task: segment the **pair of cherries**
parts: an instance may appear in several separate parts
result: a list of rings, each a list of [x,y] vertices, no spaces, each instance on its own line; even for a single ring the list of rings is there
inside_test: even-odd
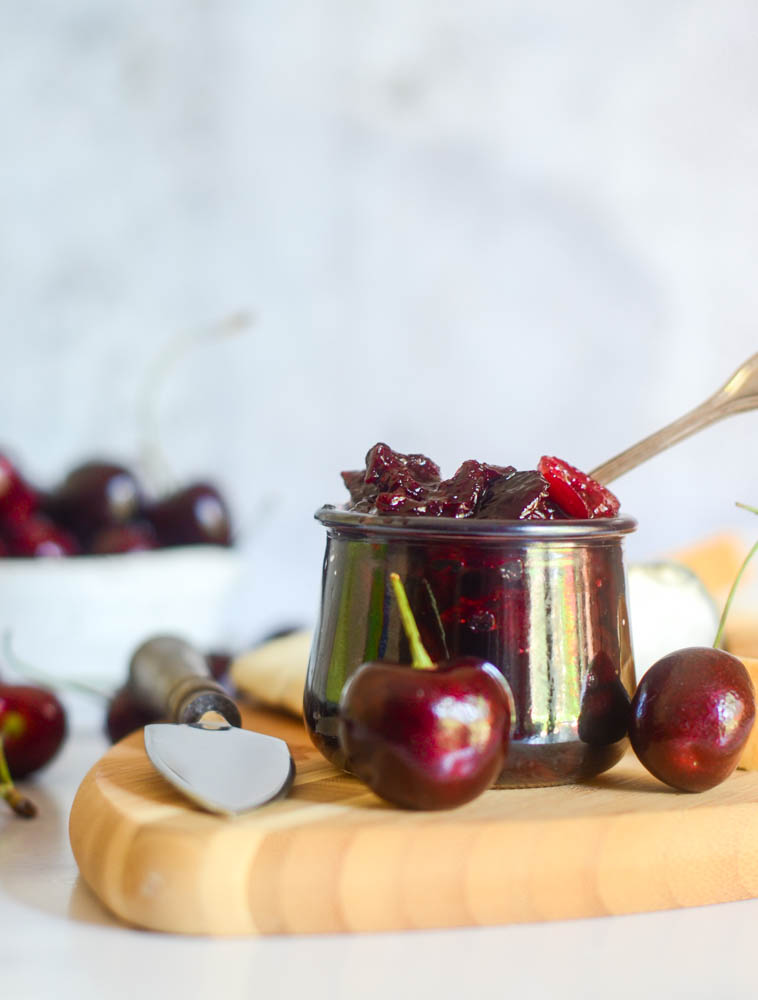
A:
[[[347,767],[384,799],[403,808],[442,809],[463,805],[490,787],[503,766],[508,752],[514,704],[509,686],[496,666],[474,657],[460,657],[434,664],[424,649],[400,578],[392,573],[391,580],[411,650],[413,667],[381,661],[363,664],[348,681],[340,698],[339,736]],[[652,774],[676,790],[699,792],[716,786],[734,771],[755,719],[755,695],[749,675],[739,659],[717,648],[690,648],[677,651],[659,660],[645,673],[630,704],[624,691],[631,745],[641,762]],[[605,685],[616,700],[621,685]],[[602,683],[594,695],[602,699],[608,694]]]

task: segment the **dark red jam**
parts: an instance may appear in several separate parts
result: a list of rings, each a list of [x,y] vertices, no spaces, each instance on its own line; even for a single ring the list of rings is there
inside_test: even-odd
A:
[[[585,519],[616,516],[620,502],[606,487],[563,460],[548,456],[541,457],[537,470],[518,471],[512,466],[493,465],[475,460],[466,460],[451,478],[442,480],[438,465],[422,454],[401,454],[383,443],[377,443],[367,452],[364,469],[343,472],[342,477],[351,497],[345,508],[371,514],[457,518],[467,517],[513,520]]]

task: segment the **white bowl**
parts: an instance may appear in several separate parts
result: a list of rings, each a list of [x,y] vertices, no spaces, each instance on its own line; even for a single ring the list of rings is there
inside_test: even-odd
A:
[[[124,682],[131,653],[141,641],[157,633],[176,633],[206,651],[225,642],[224,620],[243,565],[238,550],[212,546],[189,546],[145,552],[63,558],[0,559],[0,630],[11,632],[14,652],[22,660],[54,677],[89,680],[106,689]]]

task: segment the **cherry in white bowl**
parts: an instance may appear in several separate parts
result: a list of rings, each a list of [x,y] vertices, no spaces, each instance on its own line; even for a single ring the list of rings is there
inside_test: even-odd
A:
[[[87,677],[120,680],[131,650],[147,635],[159,632],[176,632],[203,649],[223,644],[227,609],[241,571],[242,555],[232,545],[231,519],[222,495],[209,483],[190,483],[167,495],[150,498],[132,469],[113,460],[93,459],[76,465],[52,489],[42,490],[27,480],[17,464],[0,452],[0,629],[11,632],[20,657],[49,675],[71,678]]]

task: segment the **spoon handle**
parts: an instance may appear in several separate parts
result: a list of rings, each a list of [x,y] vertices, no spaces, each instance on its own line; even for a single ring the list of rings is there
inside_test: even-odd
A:
[[[703,428],[729,415],[758,408],[758,353],[746,361],[718,391],[694,409],[596,468],[589,474],[600,483],[606,484],[624,474],[650,458]]]
[[[717,409],[708,401],[630,447],[591,471],[590,475],[600,483],[606,484],[626,473],[640,464],[710,424],[728,415],[728,411]]]

